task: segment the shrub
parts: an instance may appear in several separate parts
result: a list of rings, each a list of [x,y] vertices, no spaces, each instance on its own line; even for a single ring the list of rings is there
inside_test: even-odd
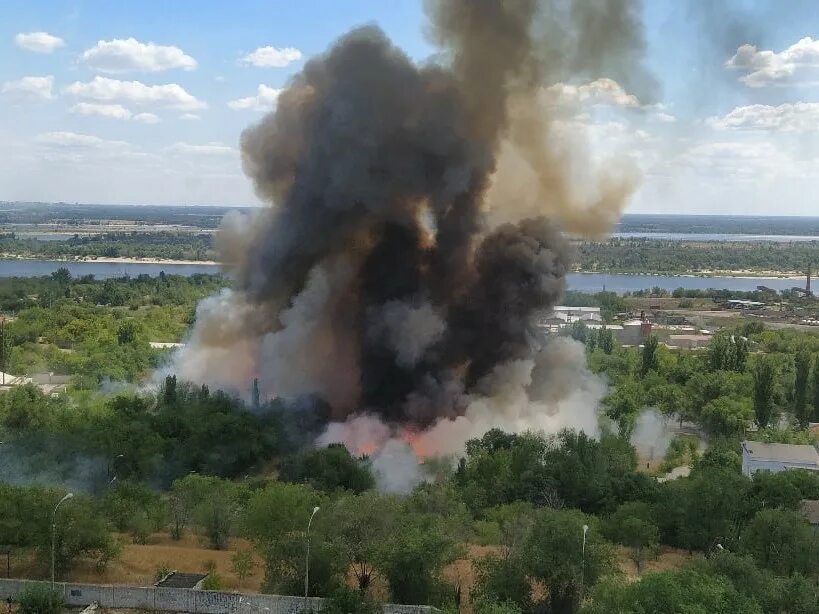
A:
[[[364,592],[357,591],[347,586],[341,586],[334,591],[325,602],[321,610],[322,614],[378,614],[381,610],[381,606],[377,602]]]
[[[19,605],[18,612],[21,614],[58,614],[62,611],[64,604],[61,596],[44,585],[33,585],[25,589],[19,596]]]

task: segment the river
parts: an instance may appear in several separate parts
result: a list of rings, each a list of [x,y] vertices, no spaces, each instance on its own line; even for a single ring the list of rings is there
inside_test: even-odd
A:
[[[680,287],[688,289],[706,289],[755,290],[759,284],[779,290],[789,289],[795,286],[804,286],[804,279],[736,277],[710,277],[620,274],[574,273],[567,276],[569,289],[587,292],[597,292],[604,289],[619,293],[658,287],[671,291]],[[0,259],[0,278],[15,277],[29,277],[49,275],[61,267],[67,268],[74,278],[92,274],[99,279],[129,276],[133,277],[143,274],[156,276],[163,271],[167,274],[184,275],[203,274],[217,274],[222,270],[219,266],[210,264],[150,263],[118,263],[87,261],[56,261],[13,259]]]
[[[9,277],[32,277],[49,275],[61,267],[67,268],[74,278],[93,274],[98,279],[116,278],[126,276],[135,277],[142,274],[157,276],[163,271],[167,274],[183,275],[187,276],[201,273],[210,274],[217,274],[222,270],[218,265],[206,264],[172,263],[163,263],[159,264],[140,262],[135,263],[117,262],[73,261],[57,261],[26,259],[0,259],[0,278]]]

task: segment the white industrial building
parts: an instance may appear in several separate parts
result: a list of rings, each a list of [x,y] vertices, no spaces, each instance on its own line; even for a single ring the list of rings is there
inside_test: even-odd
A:
[[[561,328],[572,324],[581,321],[593,328],[602,326],[603,322],[600,307],[590,307],[582,306],[578,307],[570,306],[554,306],[551,311],[546,311],[542,312],[536,316],[535,322],[537,326],[550,332],[556,332]]]
[[[793,469],[801,469],[819,471],[819,453],[813,445],[800,445],[756,442],[757,441],[743,441],[742,446],[742,471],[744,475],[749,476],[758,471],[768,471],[775,473]]]

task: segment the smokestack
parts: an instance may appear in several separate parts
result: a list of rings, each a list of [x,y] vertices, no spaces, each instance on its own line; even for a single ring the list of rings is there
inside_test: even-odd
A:
[[[253,217],[227,216],[218,243],[225,264],[235,275],[237,288],[201,302],[190,342],[178,353],[174,367],[182,378],[244,391],[250,377],[259,377],[252,396],[297,401],[317,398],[329,405],[333,421],[346,423],[366,414],[389,428],[378,432],[445,430],[441,421],[451,421],[457,433],[477,434],[464,421],[492,428],[490,413],[526,406],[508,428],[525,429],[541,412],[552,416],[573,393],[529,396],[551,370],[559,370],[559,355],[540,347],[529,325],[533,312],[553,306],[561,296],[573,254],[559,227],[592,234],[607,229],[618,217],[634,187],[633,175],[618,173],[615,161],[594,180],[590,198],[574,189],[572,169],[593,167],[588,160],[571,160],[554,124],[563,117],[546,92],[557,83],[611,77],[631,86],[641,81],[640,2],[628,0],[506,0],[427,0],[431,38],[443,49],[442,63],[416,65],[375,26],[359,27],[339,39],[326,53],[310,59],[278,98],[277,108],[241,135],[242,164],[261,198],[272,205]],[[500,162],[509,147],[534,178],[525,203],[502,191],[510,169]],[[572,372],[586,377],[582,362],[570,362]],[[501,381],[501,373],[513,377],[515,387]],[[572,424],[570,417],[547,424]]]
[[[808,265],[807,273],[806,286],[806,293],[807,297],[812,295],[811,284],[811,267],[812,266]]]

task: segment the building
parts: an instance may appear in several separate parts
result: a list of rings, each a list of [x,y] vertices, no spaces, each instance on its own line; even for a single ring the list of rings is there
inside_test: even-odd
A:
[[[538,327],[549,332],[556,332],[561,328],[579,321],[591,326],[600,326],[603,322],[600,307],[590,307],[554,306],[551,311],[543,312],[536,316],[535,323]]]
[[[46,395],[56,395],[66,391],[70,376],[62,375],[55,375],[52,373],[41,373],[35,374],[30,377],[24,376],[16,376],[6,373],[0,373],[0,392],[6,392],[17,386],[32,384],[36,386]]]
[[[765,303],[760,302],[756,301],[736,299],[731,299],[726,301],[725,306],[730,309],[740,309],[744,310],[749,309],[758,309],[764,307]]]
[[[819,453],[813,445],[771,444],[753,441],[743,441],[742,446],[742,471],[744,475],[749,476],[758,471],[768,471],[775,473],[792,469],[803,469],[815,471],[819,471]]]
[[[629,320],[622,323],[622,329],[616,333],[619,341],[624,346],[639,346],[651,335],[652,329],[652,323],[644,317],[640,319]]]

